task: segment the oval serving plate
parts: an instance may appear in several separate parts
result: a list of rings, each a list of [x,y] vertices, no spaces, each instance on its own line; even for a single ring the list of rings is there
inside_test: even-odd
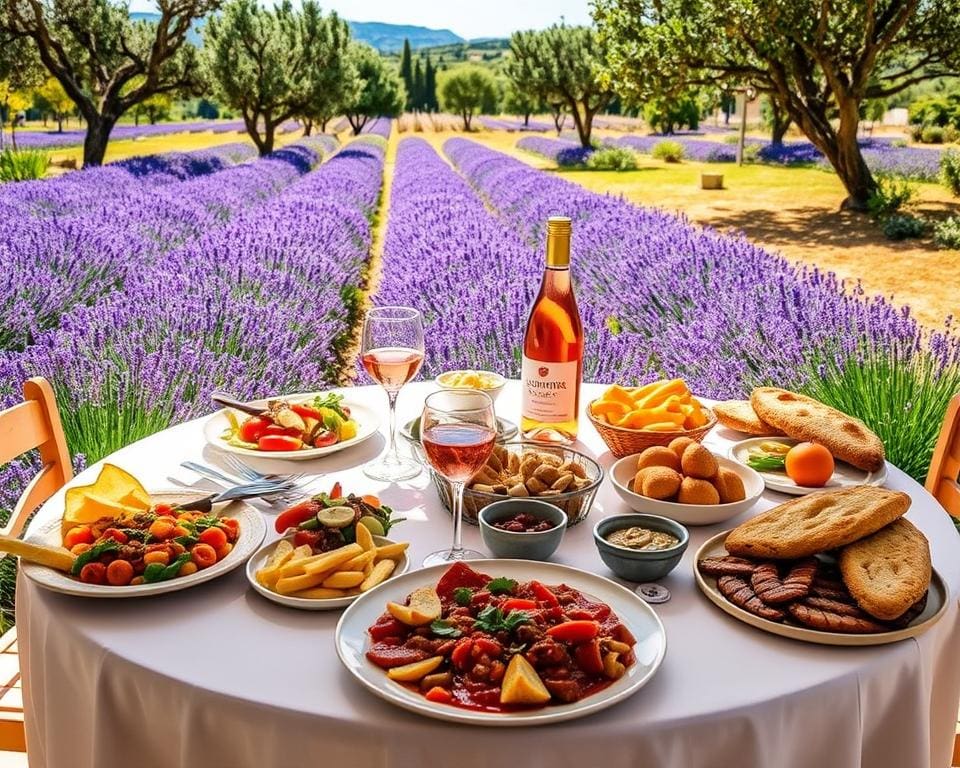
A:
[[[609,604],[638,640],[634,650],[637,660],[621,678],[602,690],[578,702],[554,705],[519,712],[495,713],[476,711],[430,702],[423,696],[388,678],[386,672],[366,659],[365,652],[369,645],[367,630],[384,612],[387,601],[403,601],[416,588],[436,583],[449,565],[432,566],[391,579],[358,598],[342,615],[337,627],[335,641],[339,659],[359,682],[374,694],[402,708],[430,718],[486,726],[532,726],[580,718],[607,708],[633,695],[649,681],[657,671],[666,653],[666,632],[659,618],[650,606],[634,593],[611,581],[591,573],[563,565],[520,560],[472,560],[468,565],[490,575],[507,577],[522,581],[537,579],[547,584],[566,583],[593,598]]]
[[[350,408],[352,418],[357,422],[358,432],[354,438],[321,448],[313,448],[295,451],[263,451],[244,448],[231,445],[220,436],[229,426],[225,409],[215,412],[203,425],[204,436],[209,444],[219,450],[246,457],[301,461],[314,459],[355,446],[372,437],[379,430],[380,418],[375,411],[363,405],[352,402],[344,401],[344,405]],[[303,393],[279,396],[251,401],[251,405],[265,407],[268,400],[284,399],[294,403],[299,403],[312,400],[315,396],[322,393]],[[240,414],[241,421],[248,414]]]
[[[759,617],[731,603],[717,590],[717,578],[701,574],[696,564],[706,557],[721,557],[728,554],[723,543],[730,531],[725,531],[707,540],[697,551],[693,563],[695,579],[700,589],[708,599],[729,615],[761,630],[780,636],[811,643],[838,646],[868,646],[892,643],[922,634],[940,619],[948,605],[948,589],[937,571],[933,570],[926,608],[908,627],[880,633],[862,634],[839,633],[822,631],[791,624],[775,622]]]
[[[209,581],[229,572],[246,562],[261,544],[266,533],[266,524],[261,513],[243,501],[237,501],[215,508],[220,516],[237,518],[240,526],[240,535],[232,551],[222,560],[210,567],[190,575],[156,583],[122,587],[106,585],[86,584],[63,573],[39,564],[22,562],[20,567],[24,574],[37,584],[53,591],[76,596],[106,598],[126,598],[141,597],[178,591]],[[61,519],[57,518],[26,537],[27,541],[61,547]],[[150,494],[152,501],[175,504],[198,498],[203,495],[178,492],[159,492]]]
[[[284,539],[293,541],[293,534],[289,534],[261,547],[247,562],[246,576],[253,589],[267,599],[280,605],[296,609],[316,611],[335,610],[346,607],[358,599],[359,595],[347,596],[338,598],[318,599],[300,598],[276,593],[260,584],[256,578],[256,571],[264,566],[280,541]],[[405,551],[398,561],[393,573],[386,582],[409,571],[409,560]],[[379,546],[397,543],[385,537],[374,535],[373,540]]]
[[[768,489],[786,494],[802,496],[819,491],[851,487],[861,485],[882,486],[887,480],[887,463],[877,472],[870,472],[856,468],[836,458],[834,475],[824,487],[810,487],[798,485],[784,473],[776,472],[758,472]],[[758,437],[740,441],[732,445],[729,450],[729,457],[741,465],[748,467],[747,457],[751,448],[758,447],[761,443],[774,441],[789,445],[795,445],[803,441],[786,437]]]

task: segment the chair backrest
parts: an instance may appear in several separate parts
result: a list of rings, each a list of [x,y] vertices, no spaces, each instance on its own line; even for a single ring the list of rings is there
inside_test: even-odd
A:
[[[24,402],[0,412],[0,464],[4,464],[34,449],[39,449],[42,468],[29,484],[19,499],[7,525],[0,533],[11,536],[19,536],[31,513],[73,477],[72,466],[53,390],[47,379],[38,377],[27,380],[23,386]]]
[[[933,456],[925,484],[926,488],[952,516],[960,517],[960,484],[957,479],[960,474],[960,394],[956,394],[951,400],[947,409],[943,425]]]

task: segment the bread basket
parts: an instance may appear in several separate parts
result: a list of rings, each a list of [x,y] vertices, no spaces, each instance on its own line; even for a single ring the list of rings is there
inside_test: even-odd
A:
[[[704,406],[703,410],[708,418],[707,423],[694,429],[665,432],[628,428],[612,425],[595,417],[593,413],[593,406],[596,401],[592,401],[587,408],[588,418],[615,457],[620,458],[641,452],[651,446],[665,446],[678,437],[686,437],[700,443],[717,423],[717,419],[712,410]]]

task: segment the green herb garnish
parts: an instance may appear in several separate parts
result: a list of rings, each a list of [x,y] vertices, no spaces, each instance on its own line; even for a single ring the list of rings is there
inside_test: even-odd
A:
[[[153,583],[161,581],[169,580],[177,576],[182,566],[191,559],[190,553],[183,553],[172,563],[168,565],[164,565],[160,563],[152,563],[146,566],[143,575],[144,583]]]
[[[494,634],[500,631],[510,632],[531,620],[529,615],[526,611],[514,610],[505,615],[500,608],[491,605],[481,610],[475,620],[474,628]]]
[[[448,637],[453,638],[461,636],[462,632],[455,626],[448,621],[441,619],[437,619],[430,624],[430,628],[433,634],[442,637]]]
[[[493,595],[511,593],[517,586],[517,581],[506,577],[498,577],[493,579],[486,585],[486,589]]]
[[[453,600],[460,606],[468,606],[471,602],[473,595],[473,591],[467,587],[458,587],[453,592]]]
[[[330,393],[324,396],[319,395],[314,398],[313,407],[318,410],[322,408],[327,408],[335,412],[339,417],[345,421],[350,419],[350,416],[343,410],[342,403],[344,396],[337,393]]]
[[[85,565],[96,560],[105,553],[115,551],[119,548],[119,542],[111,538],[95,544],[77,557],[71,569],[71,574],[75,576],[79,576],[80,572]]]
[[[747,458],[747,465],[754,470],[762,472],[785,472],[785,455],[762,454],[764,455],[752,455]]]

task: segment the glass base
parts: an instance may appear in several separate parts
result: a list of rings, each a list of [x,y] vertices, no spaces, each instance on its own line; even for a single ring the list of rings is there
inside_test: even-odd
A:
[[[362,467],[363,474],[372,479],[390,482],[395,482],[415,478],[422,470],[422,465],[417,461],[403,457],[399,457],[394,461],[382,461]]]
[[[443,550],[432,553],[425,558],[423,562],[423,567],[439,565],[446,565],[456,562],[470,560],[487,559],[488,556],[474,550],[466,549],[459,550]]]

